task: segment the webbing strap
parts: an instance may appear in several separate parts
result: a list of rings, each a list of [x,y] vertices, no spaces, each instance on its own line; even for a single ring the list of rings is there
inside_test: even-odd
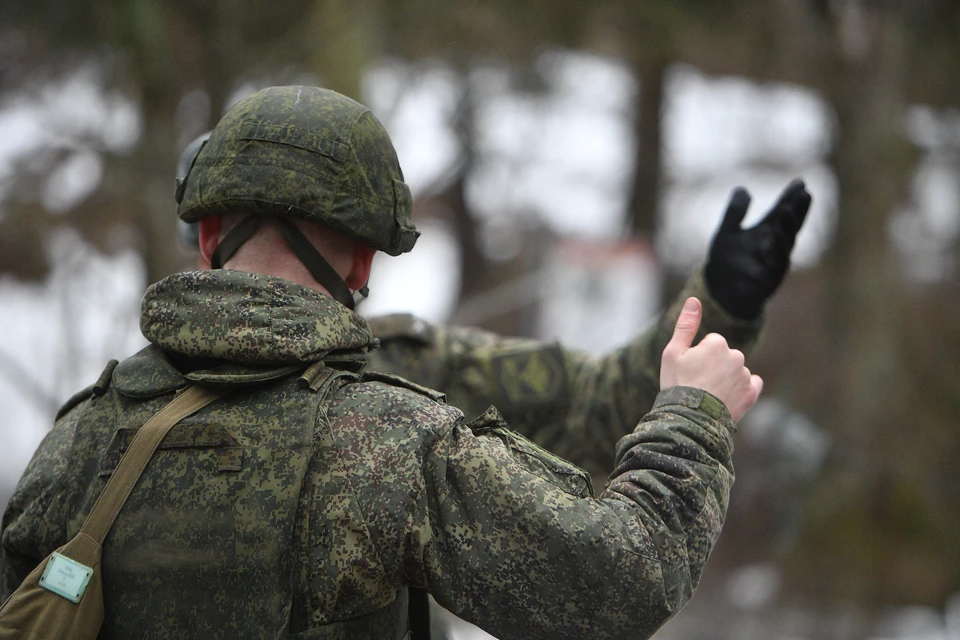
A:
[[[350,309],[354,309],[355,303],[352,292],[340,276],[313,245],[293,223],[286,219],[278,217],[271,217],[284,240],[317,282],[324,286],[335,300]],[[218,269],[256,232],[265,217],[257,214],[251,214],[246,217],[227,233],[211,256],[211,268]],[[366,296],[366,286],[360,291]]]
[[[107,483],[80,531],[92,538],[101,546],[120,511],[162,440],[172,427],[185,417],[193,413],[229,392],[229,388],[214,388],[194,386],[184,391],[157,413],[140,428]]]
[[[259,227],[262,221],[262,217],[257,215],[249,215],[242,220],[232,229],[226,235],[219,243],[211,257],[211,266],[214,270],[222,268],[223,264],[230,259],[243,243],[247,241],[256,231]]]
[[[340,276],[313,245],[293,223],[286,219],[280,218],[274,218],[281,235],[300,260],[307,268],[316,280],[327,289],[334,299],[351,310],[354,308],[354,298],[346,284]]]

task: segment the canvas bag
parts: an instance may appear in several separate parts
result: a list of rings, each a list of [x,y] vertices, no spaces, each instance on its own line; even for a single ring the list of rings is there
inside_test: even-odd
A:
[[[77,535],[65,545],[53,552],[33,570],[0,609],[0,640],[95,640],[101,628],[104,612],[100,564],[102,544],[123,505],[163,438],[176,423],[227,393],[230,389],[193,386],[179,395],[150,419],[137,433]]]

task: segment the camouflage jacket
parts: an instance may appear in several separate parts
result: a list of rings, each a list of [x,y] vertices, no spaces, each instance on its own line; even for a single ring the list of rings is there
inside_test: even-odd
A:
[[[602,489],[614,463],[613,451],[618,439],[635,428],[642,417],[650,410],[659,391],[660,356],[672,334],[683,300],[696,295],[703,303],[703,320],[698,337],[713,332],[723,335],[731,346],[748,353],[758,341],[763,322],[762,317],[747,322],[730,316],[710,295],[700,269],[695,269],[681,293],[650,328],[619,349],[598,358],[548,342],[505,337],[475,328],[435,326],[405,313],[369,318],[370,326],[382,345],[369,356],[369,369],[392,373],[445,393],[448,402],[472,418],[494,404],[512,428],[538,444],[588,470],[597,488]]]
[[[3,517],[0,595],[5,597],[44,556],[74,536],[137,428],[189,383],[232,386],[233,392],[178,424],[164,440],[105,541],[102,565],[106,611],[100,638],[272,638],[398,640],[407,636],[407,586],[426,588],[443,606],[501,638],[647,638],[690,598],[722,523],[734,474],[730,460],[734,425],[722,404],[702,391],[677,386],[659,393],[652,411],[617,446],[616,469],[608,489],[595,499],[587,474],[509,429],[493,408],[470,422],[438,394],[391,376],[360,371],[372,338],[366,322],[325,296],[281,279],[232,271],[176,274],[152,287],[144,298],[141,328],[152,344],[142,352],[106,370],[97,383],[68,404],[30,462]]]

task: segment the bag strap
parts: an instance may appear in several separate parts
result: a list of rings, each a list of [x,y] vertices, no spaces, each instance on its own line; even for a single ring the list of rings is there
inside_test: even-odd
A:
[[[104,488],[82,527],[81,532],[93,538],[101,547],[116,518],[157,448],[170,429],[183,418],[195,412],[229,392],[231,388],[216,388],[192,386],[176,397],[149,420],[140,428]]]

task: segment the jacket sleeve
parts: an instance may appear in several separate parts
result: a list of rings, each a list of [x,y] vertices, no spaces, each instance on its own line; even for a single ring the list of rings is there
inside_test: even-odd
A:
[[[694,343],[709,333],[718,333],[724,336],[730,346],[748,353],[757,345],[762,328],[763,316],[751,321],[740,320],[727,313],[710,295],[702,275],[702,269],[698,268],[691,275],[682,291],[651,327],[622,347],[600,358],[591,358],[582,354],[567,353],[567,367],[570,372],[570,405],[561,426],[548,425],[547,432],[535,438],[589,471],[600,488],[615,463],[611,454],[617,441],[632,429],[651,408],[658,392],[662,351],[672,336],[683,302],[690,296],[696,296],[703,304],[703,319]],[[521,426],[510,423],[515,428]]]
[[[618,445],[616,472],[607,490],[598,498],[593,498],[586,474],[506,428],[494,410],[468,424],[459,423],[433,445],[424,457],[423,493],[426,524],[408,549],[408,575],[414,585],[427,587],[441,605],[504,640],[538,638],[648,638],[686,603],[692,594],[721,527],[733,478],[731,460],[733,423],[720,401],[699,390],[674,386],[659,395],[653,410]]]
[[[731,346],[749,352],[757,342],[762,325],[762,317],[752,321],[739,320],[727,314],[709,294],[699,268],[694,271],[677,299],[662,313],[656,323],[622,347],[599,358],[549,342],[505,337],[477,329],[451,326],[435,327],[407,315],[370,320],[375,333],[382,339],[382,349],[374,354],[369,368],[394,373],[445,393],[448,403],[461,409],[469,419],[480,414],[491,405],[496,406],[512,429],[589,471],[597,487],[602,486],[614,464],[612,453],[617,440],[632,430],[650,409],[659,390],[659,373],[662,350],[671,337],[683,300],[692,295],[702,300],[704,311],[699,337],[711,332],[723,334]]]
[[[76,491],[82,484],[76,477],[68,477],[69,463],[73,458],[75,427],[79,412],[74,410],[58,420],[53,429],[45,436],[25,470],[4,512],[0,539],[0,603],[6,599],[47,555],[66,542],[65,520],[63,508],[66,495]]]

